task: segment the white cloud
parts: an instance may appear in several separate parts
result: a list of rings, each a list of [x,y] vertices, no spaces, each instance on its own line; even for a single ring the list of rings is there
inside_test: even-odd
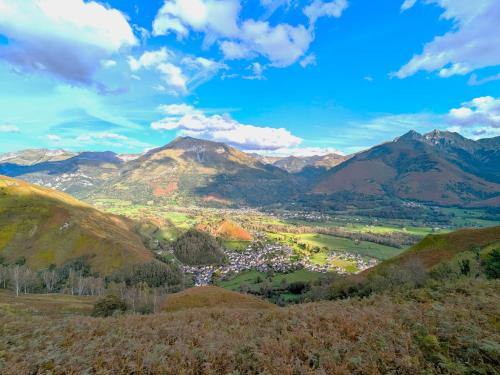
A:
[[[7,124],[4,124],[0,125],[0,133],[19,133],[20,131],[19,127],[13,125]]]
[[[220,43],[220,47],[221,51],[226,59],[231,60],[242,59],[249,58],[255,56],[255,52],[253,51],[247,46],[239,42],[228,41],[224,41]]]
[[[401,11],[404,11],[411,8],[415,5],[417,0],[405,0],[401,6]]]
[[[344,153],[334,148],[326,147],[327,148],[317,147],[294,147],[292,148],[284,148],[265,153],[263,154],[269,155],[285,157],[290,156],[303,157],[318,156],[322,156],[330,154],[345,155]]]
[[[182,57],[164,47],[157,50],[147,51],[137,58],[132,56],[128,56],[128,63],[130,68],[133,72],[137,72],[143,69],[153,71],[159,74],[161,79],[166,86],[158,84],[153,85],[156,91],[167,92],[173,95],[188,93],[188,85],[192,87],[214,76],[219,70],[228,68],[225,64],[201,57],[186,56]]]
[[[251,71],[252,71],[252,75],[243,76],[242,78],[244,79],[253,80],[262,80],[266,79],[263,74],[266,68],[266,67],[257,62],[253,62],[249,67],[246,68]]]
[[[184,75],[181,68],[170,63],[163,63],[157,66],[158,71],[162,74],[162,78],[164,82],[173,87],[179,90],[184,93],[187,91],[187,79]]]
[[[451,109],[448,115],[448,120],[450,124],[463,128],[468,127],[493,128],[500,128],[500,98],[494,98],[489,96],[475,98],[471,101],[462,103],[462,107]]]
[[[160,64],[166,62],[173,54],[164,47],[158,50],[152,51],[146,51],[137,59],[132,56],[128,56],[128,61],[131,71],[137,71],[143,68],[146,69],[150,69],[156,67]]]
[[[192,32],[200,32],[205,34],[205,46],[209,46],[216,40],[222,53],[227,60],[246,59],[262,56],[268,59],[273,67],[286,67],[296,62],[306,54],[314,37],[313,25],[318,18],[324,16],[339,17],[347,6],[347,0],[336,0],[329,2],[324,2],[316,0],[304,10],[310,21],[309,29],[303,25],[292,25],[285,23],[274,25],[265,20],[245,19],[240,15],[241,6],[239,0],[166,0],[163,6],[157,15],[153,24],[154,35],[164,35],[170,33],[176,33],[179,38],[185,38]],[[265,0],[260,3],[266,7],[278,7],[289,1]]]
[[[311,65],[312,66],[316,65],[316,63],[317,63],[315,54],[310,54],[306,56],[300,61],[300,63],[301,67],[305,68]]]
[[[314,0],[311,4],[304,8],[304,14],[308,17],[310,25],[314,25],[319,18],[324,17],[332,17],[339,18],[342,14],[347,8],[348,4],[347,0],[335,0],[328,2],[323,1],[319,0]]]
[[[48,134],[46,137],[50,142],[57,143],[59,147],[65,147],[73,149],[80,149],[84,146],[101,146],[109,148],[125,148],[133,150],[151,148],[152,145],[126,136],[121,134],[110,132],[92,132],[71,136],[62,136],[54,134]]]
[[[207,115],[204,112],[186,104],[181,104],[177,105],[164,105],[159,108],[167,117],[151,124],[152,128],[158,130],[179,130],[181,134],[190,136],[229,144],[245,150],[274,150],[296,146],[300,144],[302,140],[283,128],[259,127],[259,126],[243,124],[233,119],[228,114],[220,115]]]
[[[500,80],[500,73],[497,74],[480,79],[479,80],[476,74],[471,74],[471,75],[467,83],[471,86],[476,86],[485,84],[491,82]]]
[[[189,34],[190,29],[195,31],[226,36],[234,36],[238,31],[237,21],[240,9],[240,5],[239,0],[166,0],[163,6],[158,13],[153,24],[153,35],[165,35],[172,32],[176,33],[181,39]]]
[[[61,137],[57,135],[53,134],[48,134],[47,137],[48,140],[53,142],[57,142],[61,141]]]
[[[498,25],[500,18],[500,2],[496,0],[484,0],[477,2],[466,0],[427,0],[425,3],[436,4],[445,10],[441,17],[454,23],[452,30],[441,36],[436,36],[433,41],[426,44],[422,53],[415,56],[394,75],[400,78],[406,78],[422,70],[430,72],[438,71],[439,75],[444,78],[456,75],[463,75],[482,68],[500,65],[500,34]],[[417,1],[406,0],[401,10],[410,9]]]
[[[307,52],[313,39],[311,34],[303,25],[293,26],[286,24],[280,24],[273,27],[266,21],[247,20],[243,23],[239,37],[240,43],[248,49],[268,58],[273,66],[284,67],[291,65]]]
[[[117,10],[93,1],[87,2],[80,0],[42,0],[22,1],[0,0],[0,33],[6,36],[10,43],[0,48],[0,57],[24,72],[45,72],[66,80],[81,83],[92,83],[92,77],[103,61],[123,49],[137,44],[137,40],[125,16]]]

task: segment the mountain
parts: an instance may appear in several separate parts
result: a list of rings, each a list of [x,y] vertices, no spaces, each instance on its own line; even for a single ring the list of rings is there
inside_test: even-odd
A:
[[[153,260],[153,254],[144,247],[141,237],[135,233],[135,223],[122,217],[103,213],[80,201],[64,193],[30,184],[25,182],[0,175],[0,256],[10,263],[24,257],[30,269],[41,269],[53,264],[59,266],[69,261],[83,256],[87,257],[92,269],[102,274],[109,274],[114,270],[128,265],[147,262]]]
[[[475,141],[467,139],[456,133],[436,131],[424,135],[411,131],[393,141],[376,146],[366,151],[357,154],[350,159],[326,172],[313,188],[313,193],[328,195],[344,194],[349,193],[362,199],[375,196],[417,201],[447,206],[451,205],[476,207],[500,205],[500,178],[499,161],[500,143],[498,139]]]
[[[60,160],[50,160],[37,163],[27,164],[19,164],[12,162],[16,159],[11,159],[4,163],[0,163],[0,174],[18,178],[40,185],[57,189],[81,198],[86,196],[103,182],[119,172],[118,171],[125,162],[116,154],[112,152],[82,152],[71,157]]]
[[[111,197],[141,201],[162,200],[191,205],[195,203],[203,204],[238,205],[259,205],[276,203],[298,193],[300,184],[291,175],[277,167],[265,164],[250,155],[224,144],[187,137],[179,137],[165,146],[152,150],[138,158],[125,164],[118,174],[113,176],[94,192],[93,197]]]
[[[77,155],[74,153],[63,150],[35,149],[27,149],[16,152],[0,154],[0,163],[8,163],[27,166],[45,162],[55,161],[59,161],[67,159]]]
[[[396,139],[351,156],[332,154],[322,156],[277,158],[245,153],[225,144],[180,136],[170,143],[141,155],[121,155],[110,152],[83,152],[70,157],[61,151],[54,152],[51,157],[65,160],[51,160],[47,150],[31,151],[31,155],[45,155],[42,162],[35,162],[35,156],[4,157],[4,162],[0,164],[0,173],[45,186],[52,187],[90,201],[96,198],[118,198],[140,203],[154,202],[187,205],[213,205],[231,207],[297,205],[306,209],[341,209],[351,206],[368,209],[383,205],[400,205],[402,201],[415,201],[434,205],[472,207],[494,207],[500,204],[500,137],[474,141],[457,134],[438,130],[423,135],[412,131]]]
[[[255,154],[251,154],[266,164],[271,164],[284,170],[290,173],[298,173],[302,171],[307,167],[311,167],[329,169],[341,163],[349,158],[348,156],[347,156],[332,153],[324,155],[304,156],[273,157],[265,156]]]

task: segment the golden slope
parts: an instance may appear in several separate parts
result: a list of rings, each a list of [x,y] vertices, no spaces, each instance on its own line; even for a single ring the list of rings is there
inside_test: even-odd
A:
[[[8,261],[13,261],[24,256],[29,267],[36,269],[45,268],[51,264],[60,265],[76,257],[87,256],[93,270],[107,275],[115,269],[131,264],[147,262],[153,259],[152,253],[145,248],[139,235],[134,232],[134,222],[122,217],[103,213],[80,201],[66,194],[0,175],[0,255]]]

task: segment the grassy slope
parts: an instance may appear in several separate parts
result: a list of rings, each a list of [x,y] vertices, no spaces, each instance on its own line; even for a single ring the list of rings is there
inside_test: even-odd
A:
[[[163,305],[162,310],[168,312],[196,308],[222,308],[259,309],[270,309],[276,307],[269,303],[255,297],[212,286],[205,286],[188,289],[178,293],[169,296]]]
[[[459,253],[472,250],[475,248],[484,248],[495,243],[500,242],[500,226],[477,229],[464,229],[445,234],[429,235],[412,247],[398,256],[386,261],[373,269],[384,269],[387,265],[402,264],[415,260],[421,261],[426,268],[431,268],[437,264],[451,260]]]
[[[399,374],[403,375],[426,374],[492,374],[498,372],[498,326],[500,285],[498,281],[466,280],[458,284],[443,285],[437,290],[416,290],[413,296],[375,296],[368,299],[313,303],[275,309],[195,309],[144,316],[128,315],[104,319],[79,316],[65,319],[37,316],[30,317],[3,313],[0,305],[0,372],[8,374],[43,373],[60,374],[94,372],[102,374],[265,374]]]
[[[261,272],[254,270],[243,272],[228,280],[220,281],[217,285],[223,288],[233,290],[239,290],[241,284],[247,284],[252,289],[258,289],[266,280],[266,273]],[[279,286],[282,280],[285,280],[289,283],[298,281],[311,282],[316,280],[323,274],[316,272],[308,271],[304,269],[284,274],[278,273],[273,276],[271,283],[275,286]],[[260,283],[255,283],[258,277],[262,280]]]
[[[93,270],[106,274],[117,268],[134,263],[141,263],[152,260],[152,253],[145,248],[140,237],[134,231],[134,222],[124,218],[103,213],[61,192],[36,186],[22,181],[0,176],[0,254],[8,261],[13,261],[20,257],[26,257],[28,267],[36,269],[44,268],[52,264],[60,265],[71,259],[87,255]]]

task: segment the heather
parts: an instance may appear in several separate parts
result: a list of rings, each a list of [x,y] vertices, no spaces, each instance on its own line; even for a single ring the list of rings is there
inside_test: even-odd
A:
[[[0,307],[0,371],[5,374],[74,374],[87,373],[112,374],[490,374],[500,372],[499,280],[462,278],[389,295],[379,294],[366,298],[316,302],[275,309],[203,308],[148,315],[123,315],[106,318],[75,316],[63,318],[11,313]]]

